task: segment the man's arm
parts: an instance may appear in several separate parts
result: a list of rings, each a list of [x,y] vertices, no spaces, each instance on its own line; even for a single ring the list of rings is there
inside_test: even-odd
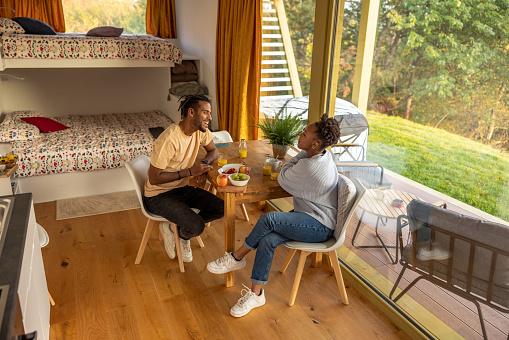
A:
[[[202,161],[204,163],[208,164],[212,164],[218,157],[219,153],[213,141],[211,141],[208,145],[204,146],[204,147],[207,152],[207,153]]]
[[[192,167],[175,172],[165,172],[164,169],[160,169],[155,167],[151,164],[149,170],[149,180],[151,185],[157,185],[175,181],[183,178],[191,176],[199,176],[205,173],[213,168],[213,166],[202,163],[198,163]]]

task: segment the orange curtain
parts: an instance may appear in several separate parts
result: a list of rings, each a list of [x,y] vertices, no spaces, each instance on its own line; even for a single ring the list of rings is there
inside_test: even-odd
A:
[[[216,41],[216,82],[218,117],[218,123],[220,130],[227,130],[235,141],[242,139],[258,139],[258,130],[252,126],[258,121],[260,97],[261,65],[261,17],[262,11],[261,0],[219,0]]]
[[[0,7],[8,7],[12,8],[16,11],[15,15],[12,11],[4,9],[0,9],[0,16],[8,18],[19,17],[28,17],[42,21],[48,24],[57,32],[65,32],[65,24],[62,0],[0,0]]]
[[[174,0],[147,0],[146,11],[146,30],[147,34],[152,34],[157,37],[164,38],[177,38],[175,14],[175,4]]]

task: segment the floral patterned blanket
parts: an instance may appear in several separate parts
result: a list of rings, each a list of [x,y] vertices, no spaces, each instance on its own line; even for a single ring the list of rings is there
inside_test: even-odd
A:
[[[173,122],[160,111],[148,111],[150,112],[115,114],[87,115],[73,115],[51,118],[67,126],[70,128],[61,131],[48,133],[41,133],[40,137],[27,140],[12,141],[12,151],[18,158],[18,166],[17,175],[23,177],[79,171],[87,171],[122,167],[124,163],[142,154],[149,155],[152,151],[153,136],[149,132],[150,127],[167,127]]]
[[[148,35],[122,35],[118,37],[93,37],[75,33],[59,33],[55,35],[33,35],[25,34],[5,33],[0,36],[3,49],[3,58],[10,59],[117,59],[163,61],[171,61],[175,63],[180,63],[182,58],[180,50],[168,40]]]

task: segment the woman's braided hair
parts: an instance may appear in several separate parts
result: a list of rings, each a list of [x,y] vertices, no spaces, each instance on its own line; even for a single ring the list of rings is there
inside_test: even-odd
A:
[[[334,118],[329,118],[325,113],[319,121],[315,123],[317,128],[316,136],[321,142],[321,148],[324,149],[332,145],[337,144],[340,136],[340,129],[339,122]]]
[[[199,107],[199,102],[202,101],[209,102],[207,103],[211,104],[211,102],[209,98],[205,96],[201,95],[185,95],[179,98],[179,110],[181,111],[181,115],[182,117],[186,117],[188,113],[189,108],[194,108],[192,109],[197,110]]]

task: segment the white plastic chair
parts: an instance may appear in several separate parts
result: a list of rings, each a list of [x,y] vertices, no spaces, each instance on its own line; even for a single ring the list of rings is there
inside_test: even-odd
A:
[[[163,217],[148,212],[144,207],[143,198],[144,187],[150,163],[150,158],[145,155],[141,155],[126,163],[124,163],[132,179],[140,204],[142,212],[148,219],[147,224],[142,239],[135,262],[135,264],[139,264],[144,253],[151,232],[154,226],[158,222],[169,222],[172,226],[173,230],[177,231],[177,226]],[[180,245],[180,238],[177,232],[174,232],[177,257],[179,264],[180,271],[185,272]],[[200,247],[204,247],[204,244],[200,236],[196,237]]]
[[[307,256],[313,253],[325,253],[328,257],[328,263],[331,264],[335,272],[336,279],[340,292],[341,298],[344,304],[349,304],[336,251],[345,241],[345,233],[358,204],[367,190],[361,182],[354,178],[352,181],[356,188],[356,194],[351,208],[343,224],[338,218],[338,224],[336,228],[338,235],[335,232],[333,237],[322,243],[311,243],[292,241],[287,242],[283,245],[291,249],[288,254],[280,271],[282,273],[284,273],[297,250],[301,251],[299,261],[289,302],[289,306],[293,306],[298,290],[303,271]]]
[[[230,143],[234,141],[228,131],[224,130],[221,131],[216,131],[211,133],[214,135],[215,142],[214,140],[215,144],[217,139],[222,142]],[[245,221],[249,221],[249,217],[246,208],[244,204],[240,204],[241,208]],[[210,190],[211,188],[211,183],[207,180],[205,187],[205,190]],[[215,194],[215,190],[216,189],[212,188],[211,192]]]

